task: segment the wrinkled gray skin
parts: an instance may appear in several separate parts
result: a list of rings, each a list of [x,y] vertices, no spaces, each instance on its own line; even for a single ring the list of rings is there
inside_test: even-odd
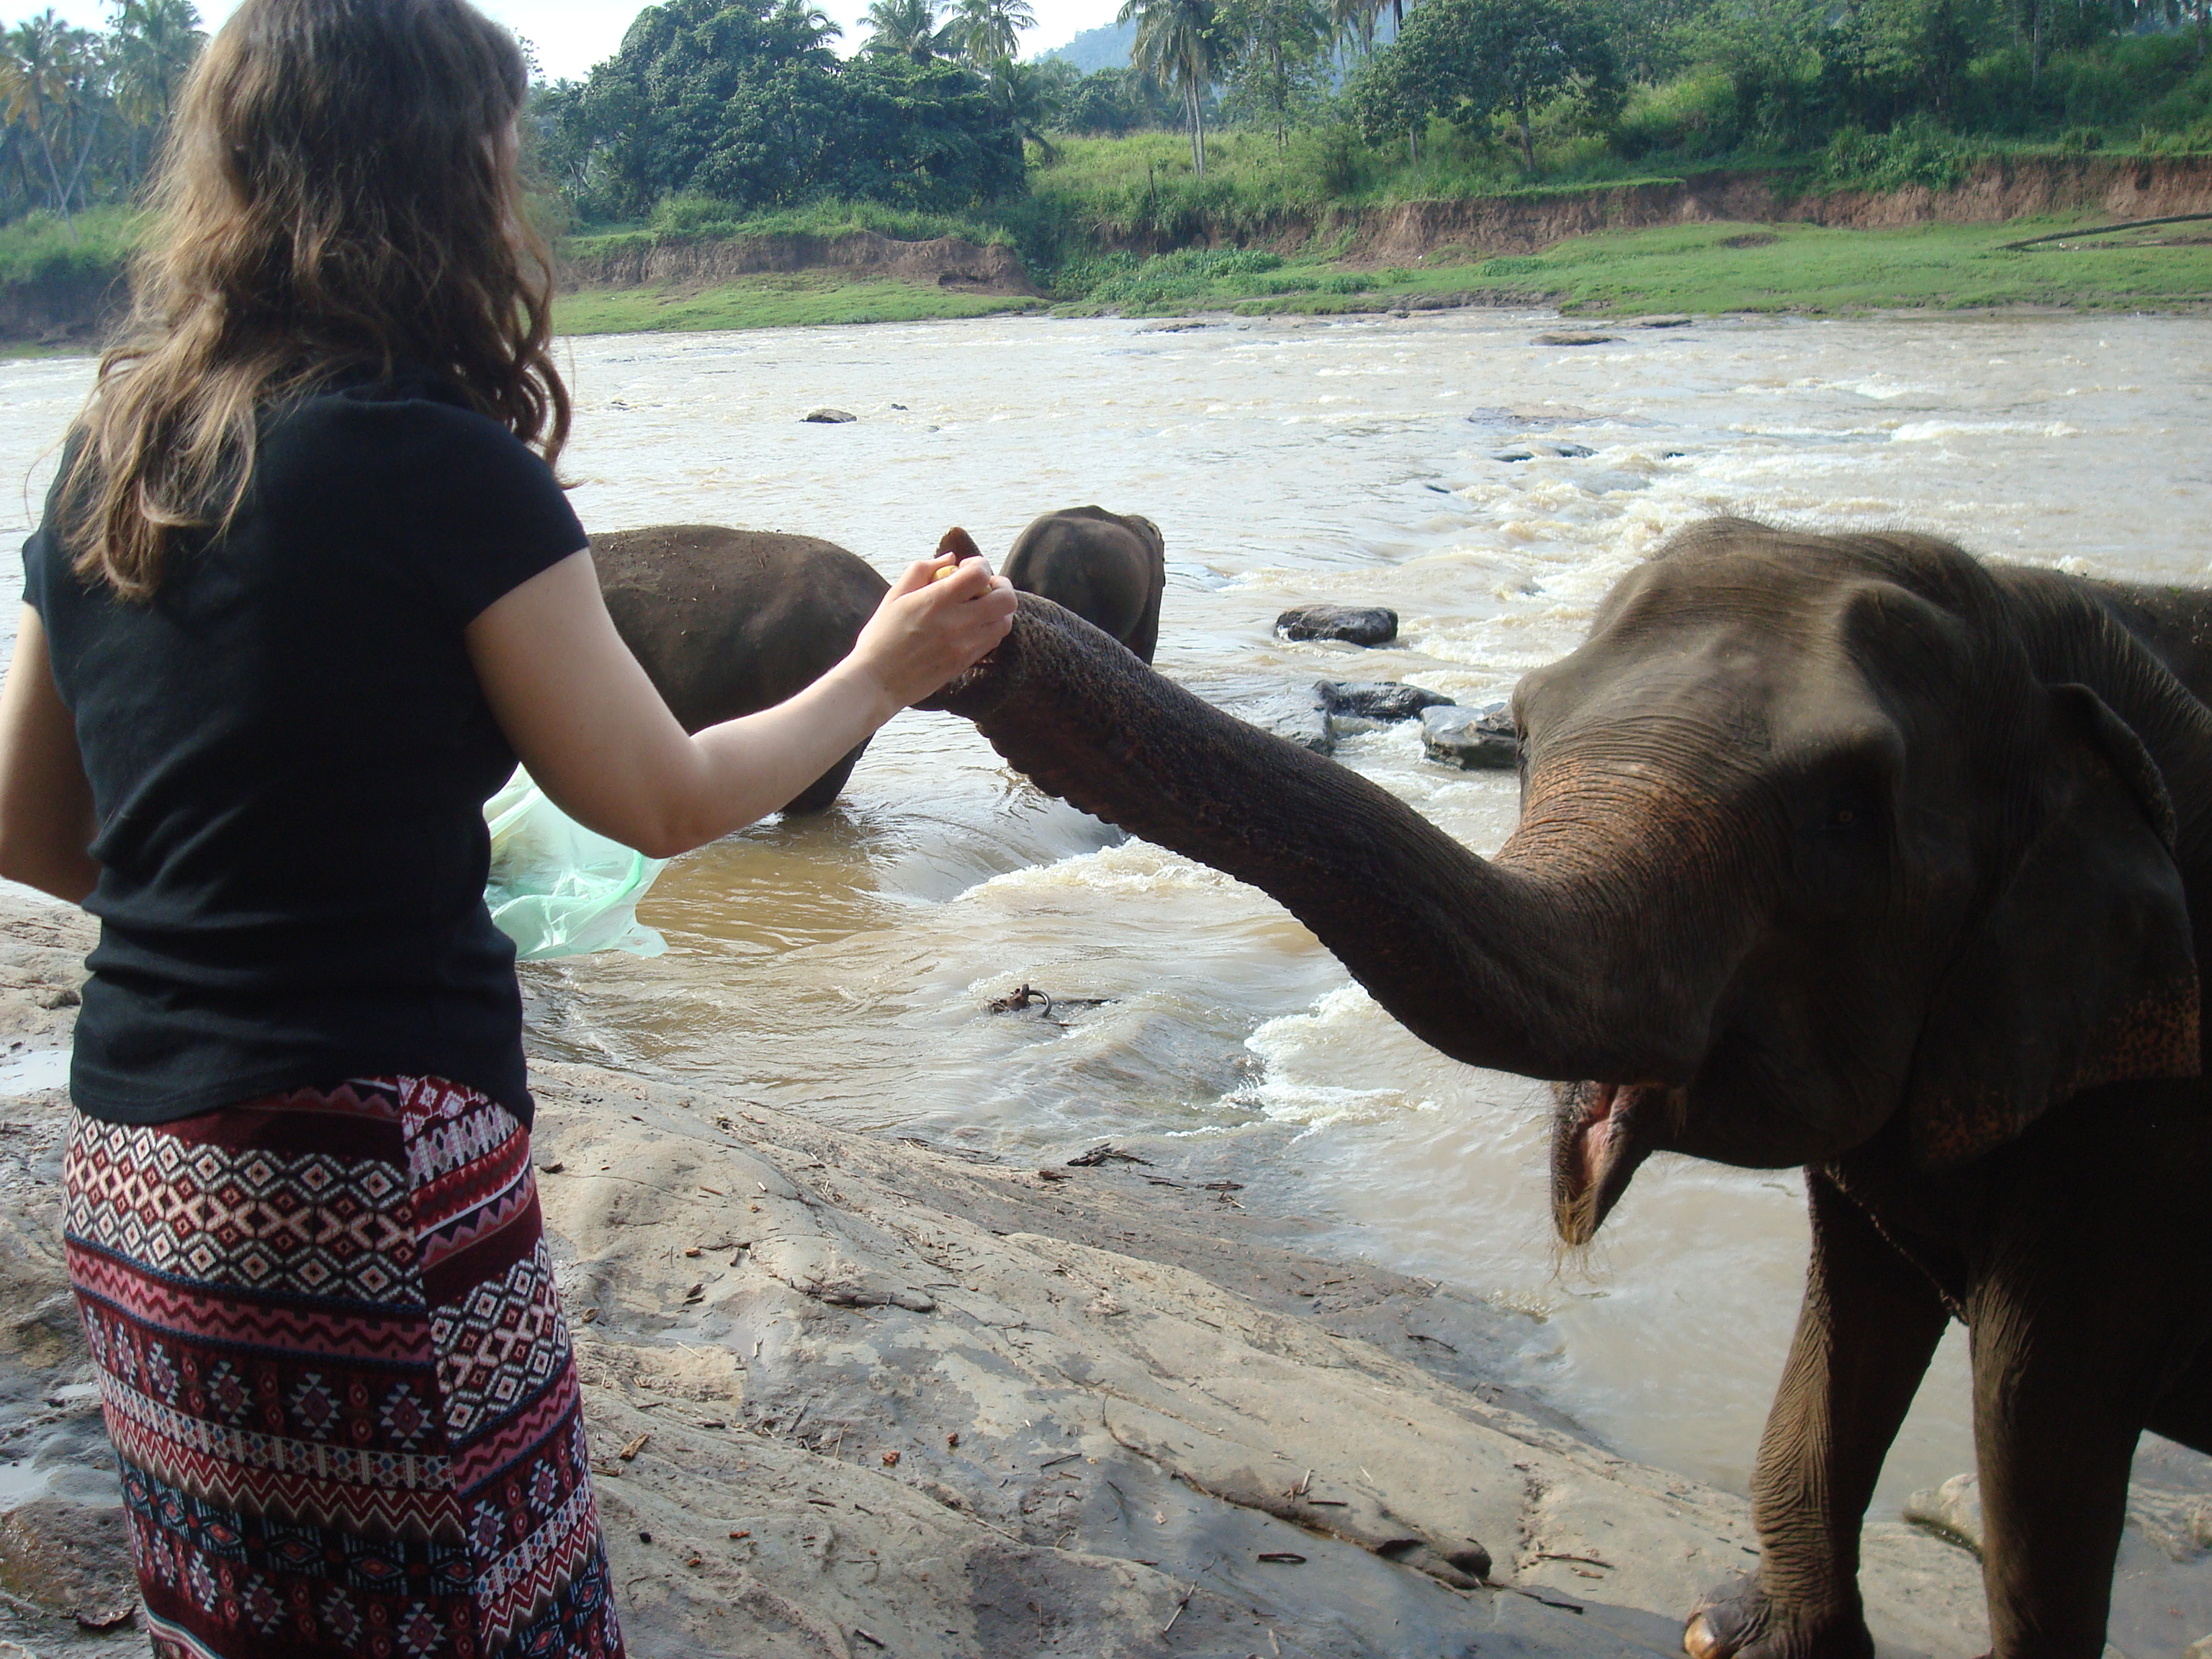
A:
[[[889,586],[860,557],[829,542],[809,537],[708,526],[671,526],[612,532],[592,538],[590,548],[614,624],[687,732],[773,706],[800,690],[844,657]],[[782,809],[787,812],[817,812],[831,806],[867,744],[864,740]]]
[[[1814,537],[1722,520],[1689,530],[1613,590],[1581,648],[1522,684],[1522,819],[1494,861],[1481,860],[1357,775],[1212,710],[1048,607],[1026,599],[1011,638],[943,699],[1042,785],[1081,807],[1269,890],[1311,927],[1389,1011],[1427,1042],[1466,1062],[1563,1081],[1554,1131],[1554,1217],[1570,1244],[1589,1239],[1650,1152],[1664,1148],[1746,1167],[1806,1166],[1814,1243],[1800,1326],[1761,1446],[1753,1493],[1764,1550],[1755,1576],[1709,1594],[1685,1632],[1693,1655],[1864,1659],[1872,1652],[1856,1581],[1859,1528],[1882,1460],[1948,1319],[1969,1325],[1993,1651],[2002,1659],[2098,1659],[2132,1449],[2145,1427],[2212,1451],[2212,1103],[2203,1073],[2196,966],[2212,903],[2212,596],[1984,566],[1949,545],[1906,536]]]
[[[1154,523],[1141,517],[1115,514],[1092,505],[1048,514],[1036,520],[1018,537],[1001,572],[1018,590],[1048,598],[1119,641],[1148,665],[1155,654],[1164,578],[1164,538]]]

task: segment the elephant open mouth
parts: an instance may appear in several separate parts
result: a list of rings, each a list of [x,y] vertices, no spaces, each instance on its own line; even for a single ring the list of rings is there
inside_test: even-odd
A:
[[[1658,1085],[1621,1085],[1584,1082],[1556,1085],[1557,1108],[1553,1127],[1552,1183],[1555,1226],[1561,1239],[1573,1248],[1587,1244],[1626,1189],[1636,1170],[1654,1148],[1664,1121],[1680,1109],[1682,1091]]]

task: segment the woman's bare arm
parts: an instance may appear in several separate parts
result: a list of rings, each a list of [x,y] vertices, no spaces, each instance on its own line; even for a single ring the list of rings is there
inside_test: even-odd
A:
[[[775,811],[900,709],[928,696],[991,649],[1008,631],[1016,601],[1009,586],[975,558],[938,581],[944,561],[916,562],[895,583],[847,658],[785,703],[687,736],[612,626],[587,549],[553,566],[497,600],[471,623],[465,637],[478,678],[498,723],[535,781],[572,817],[652,857],[675,856]]]
[[[98,830],[92,791],[85,773],[71,716],[54,683],[47,641],[38,612],[27,605],[21,611],[15,649],[0,697],[0,875],[73,902],[82,902],[96,884],[100,867],[88,849]]]

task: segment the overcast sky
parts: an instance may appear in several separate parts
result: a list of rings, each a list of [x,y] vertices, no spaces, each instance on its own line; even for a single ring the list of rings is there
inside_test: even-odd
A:
[[[641,7],[623,0],[476,0],[482,9],[533,42],[546,74],[552,78],[580,77],[595,63],[612,54]],[[1119,0],[1031,0],[1039,26],[1024,38],[1024,54],[1065,44],[1077,32],[1111,21]],[[860,22],[868,0],[818,0],[825,10],[847,29],[843,47],[849,52],[866,34]],[[54,0],[54,9],[70,21],[85,27],[105,27],[112,11],[99,0]],[[234,0],[198,0],[204,21],[213,28],[234,9]],[[0,7],[0,16],[15,21],[39,9],[23,0]]]

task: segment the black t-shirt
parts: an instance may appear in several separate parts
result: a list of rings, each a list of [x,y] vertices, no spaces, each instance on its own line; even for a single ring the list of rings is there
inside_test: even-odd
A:
[[[483,1091],[529,1119],[513,946],[492,925],[483,899],[489,845],[481,806],[516,763],[483,696],[465,648],[464,627],[495,599],[586,544],[580,524],[544,462],[441,380],[421,376],[353,385],[289,404],[264,416],[251,490],[225,538],[172,555],[151,602],[132,603],[76,577],[47,521],[25,546],[26,596],[48,631],[58,689],[72,714],[100,826],[91,849],[102,871],[87,907],[102,923],[77,1025],[70,1087],[80,1110],[114,1122],[159,1122],[279,1091],[386,1073],[441,1076]]]

